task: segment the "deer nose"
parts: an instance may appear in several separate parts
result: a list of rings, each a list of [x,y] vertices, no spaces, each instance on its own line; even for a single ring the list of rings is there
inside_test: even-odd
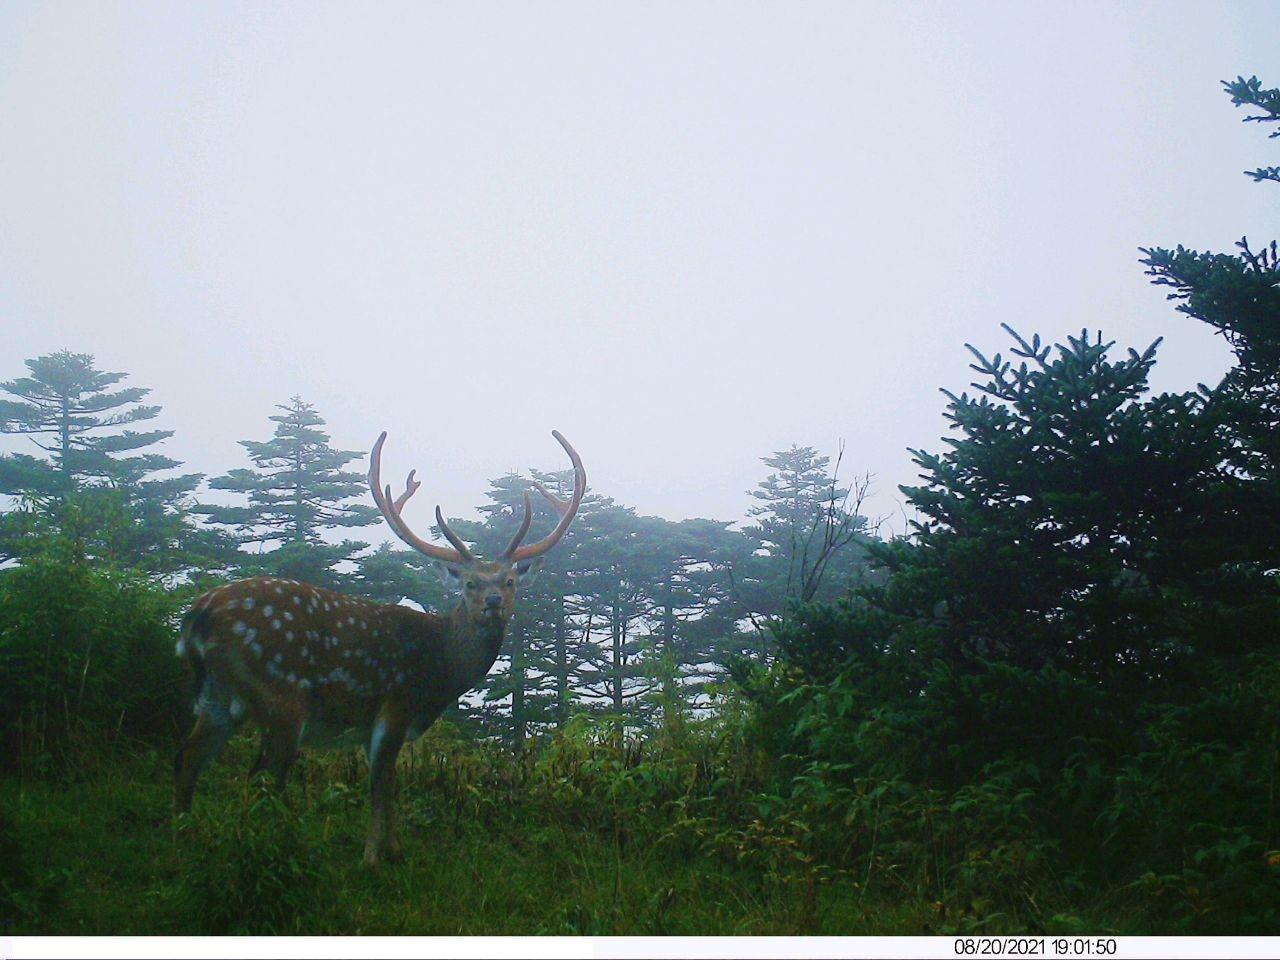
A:
[[[485,599],[485,604],[486,608],[497,608],[501,606],[502,600],[501,594],[497,593],[489,593]]]

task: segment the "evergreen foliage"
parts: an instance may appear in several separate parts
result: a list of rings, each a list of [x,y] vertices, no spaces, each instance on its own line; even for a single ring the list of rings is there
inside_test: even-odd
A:
[[[0,517],[0,556],[18,557],[50,531],[67,538],[82,555],[168,574],[192,565],[215,566],[227,547],[217,536],[194,527],[187,514],[188,497],[202,478],[199,474],[161,476],[182,465],[152,448],[172,436],[173,431],[129,429],[159,416],[160,406],[142,403],[150,391],[141,387],[116,388],[128,375],[98,370],[92,356],[64,350],[26,361],[29,375],[0,383],[8,399],[0,398],[0,432],[28,437],[45,456],[16,452],[0,456],[0,494],[16,499],[19,508]]]
[[[889,575],[838,604],[806,604],[778,629],[782,663],[742,677],[761,713],[760,735],[790,773],[786,804],[821,807],[820,823],[855,816],[864,795],[892,788],[899,813],[935,796],[953,810],[1000,810],[1007,821],[989,826],[983,847],[1053,858],[1058,876],[1076,898],[1092,887],[1120,884],[1172,929],[1184,932],[1257,932],[1274,929],[1280,897],[1275,810],[1276,657],[1280,618],[1274,551],[1277,297],[1274,253],[1254,254],[1243,240],[1238,256],[1146,248],[1144,262],[1157,283],[1171,286],[1180,311],[1210,324],[1231,342],[1238,362],[1215,389],[1147,396],[1156,345],[1112,359],[1112,344],[1086,332],[1053,346],[1014,333],[1009,359],[973,352],[976,394],[948,394],[947,418],[957,433],[942,454],[914,451],[924,483],[903,489],[922,517],[909,539],[871,547]],[[1251,102],[1275,103],[1277,94],[1249,81]]]
[[[329,531],[370,525],[379,521],[378,509],[368,504],[349,502],[366,494],[367,486],[364,474],[342,468],[363,456],[360,452],[334,449],[322,428],[326,423],[311,405],[296,396],[268,418],[277,425],[269,441],[241,441],[255,467],[238,468],[209,482],[211,488],[247,496],[246,506],[204,506],[199,509],[212,523],[233,528],[241,546],[275,544],[274,548],[241,561],[244,571],[267,573],[324,585],[338,586],[344,579],[335,568],[369,545],[354,541],[329,542],[324,536]]]
[[[838,473],[844,450],[834,466],[813,447],[794,445],[763,459],[772,472],[749,495],[759,502],[747,511],[757,522],[743,531],[745,535],[760,546],[737,562],[738,594],[748,615],[767,622],[780,620],[787,614],[789,603],[819,598],[832,599],[842,594],[858,573],[869,528],[868,520],[858,512],[870,482],[867,476],[851,487],[839,484]]]

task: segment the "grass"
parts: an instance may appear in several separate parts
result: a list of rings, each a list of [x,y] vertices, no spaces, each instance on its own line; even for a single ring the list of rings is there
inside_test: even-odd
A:
[[[63,782],[0,780],[0,852],[15,865],[0,891],[0,929],[13,934],[104,935],[195,934],[657,935],[922,934],[941,932],[939,909],[924,901],[887,902],[869,896],[852,880],[779,876],[725,857],[682,855],[662,839],[602,829],[588,818],[560,815],[552,806],[519,802],[517,789],[497,803],[478,796],[470,804],[422,791],[410,765],[400,803],[406,862],[367,871],[359,865],[368,808],[363,779],[342,774],[361,770],[351,758],[304,760],[305,788],[293,785],[285,803],[243,777],[253,747],[240,739],[202,779],[193,813],[175,822],[170,816],[169,758],[155,752],[141,752],[97,773]]]

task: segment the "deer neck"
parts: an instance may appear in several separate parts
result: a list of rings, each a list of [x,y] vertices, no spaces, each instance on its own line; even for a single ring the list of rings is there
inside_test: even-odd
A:
[[[507,620],[476,624],[467,614],[464,604],[459,603],[448,616],[449,623],[447,649],[446,653],[454,685],[461,688],[458,695],[476,686],[490,670],[499,655],[507,627]]]

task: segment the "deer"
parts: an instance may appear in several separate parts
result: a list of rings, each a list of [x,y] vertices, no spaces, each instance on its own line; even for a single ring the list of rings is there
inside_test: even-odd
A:
[[[566,501],[535,481],[534,486],[559,515],[557,524],[545,538],[524,546],[532,521],[531,498],[525,491],[523,519],[503,553],[491,562],[478,558],[446,522],[438,504],[435,510],[436,525],[451,547],[435,545],[415,535],[402,516],[403,507],[422,485],[410,470],[403,493],[395,498],[379,477],[385,430],[372,446],[368,479],[373,499],[396,537],[436,562],[461,595],[451,612],[437,615],[397,604],[382,604],[289,579],[258,577],[232,582],[202,594],[184,616],[177,644],[177,654],[190,662],[195,678],[194,727],[181,745],[175,761],[174,814],[190,812],[198,776],[242,724],[250,720],[261,730],[261,749],[250,775],[265,771],[282,793],[291,767],[303,747],[364,746],[369,766],[371,813],[362,859],[367,866],[404,859],[395,821],[395,767],[401,748],[424,733],[448,706],[480,682],[496,661],[515,607],[520,578],[531,574],[568,531],[586,490],[586,474],[579,455],[559,431],[552,432],[574,466],[574,489]]]

